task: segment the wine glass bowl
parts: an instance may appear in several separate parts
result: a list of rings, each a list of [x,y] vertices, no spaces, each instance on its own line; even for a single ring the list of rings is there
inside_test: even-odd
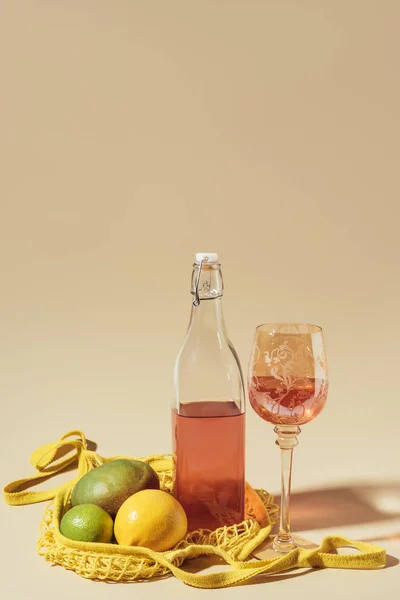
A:
[[[251,357],[249,376],[249,401],[254,410],[262,419],[277,425],[302,425],[314,419],[321,411],[326,401],[328,390],[328,383],[322,331],[320,327],[312,325],[283,323],[260,325],[257,329]]]
[[[257,327],[252,350],[248,377],[249,399],[253,410],[263,419],[275,425],[276,443],[281,449],[282,490],[279,532],[272,544],[273,551],[281,554],[289,552],[300,545],[309,547],[309,542],[302,540],[297,540],[290,534],[290,518],[289,505],[291,481],[292,457],[293,448],[298,444],[297,437],[301,430],[299,426],[311,421],[320,413],[325,404],[328,391],[328,379],[322,328],[318,326],[300,323],[267,323]],[[264,557],[256,553],[256,557]]]

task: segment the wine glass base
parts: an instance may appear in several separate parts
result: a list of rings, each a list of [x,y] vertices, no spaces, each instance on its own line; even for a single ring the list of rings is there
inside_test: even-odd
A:
[[[295,548],[298,547],[308,549],[318,548],[317,544],[300,536],[292,535],[294,546],[290,545],[286,546],[277,544],[275,542],[275,536],[270,536],[252,552],[252,558],[259,560],[266,560],[273,559],[286,554]]]

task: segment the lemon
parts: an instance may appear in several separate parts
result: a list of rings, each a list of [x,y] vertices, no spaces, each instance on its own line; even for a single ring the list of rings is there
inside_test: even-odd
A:
[[[158,490],[147,489],[136,493],[127,499],[122,505],[117,513],[114,525],[114,534],[118,544],[132,546],[143,546],[156,551],[165,551],[171,549],[187,534],[187,517],[181,504],[172,496],[166,492]]]
[[[67,511],[63,517],[60,524],[60,531],[67,538],[78,541],[93,542],[103,542],[107,543],[111,541],[113,534],[113,521],[109,514],[99,506],[92,504],[82,504]]]

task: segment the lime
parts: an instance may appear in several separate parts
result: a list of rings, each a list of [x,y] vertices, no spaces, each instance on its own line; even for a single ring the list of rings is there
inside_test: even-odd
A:
[[[92,504],[82,504],[72,508],[64,514],[60,524],[60,531],[67,538],[78,541],[93,542],[103,542],[107,543],[111,541],[113,534],[113,521],[109,514],[99,506]]]

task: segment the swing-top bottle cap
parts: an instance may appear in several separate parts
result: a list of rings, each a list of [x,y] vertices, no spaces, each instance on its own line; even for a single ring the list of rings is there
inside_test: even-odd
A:
[[[199,264],[203,261],[209,263],[214,263],[218,262],[218,254],[216,253],[196,253],[196,263]]]

